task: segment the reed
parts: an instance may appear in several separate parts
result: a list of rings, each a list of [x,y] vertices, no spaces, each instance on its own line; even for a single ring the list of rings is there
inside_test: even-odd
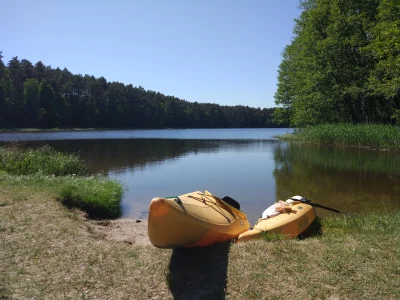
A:
[[[48,146],[43,146],[39,148],[26,148],[16,145],[0,147],[0,169],[10,174],[19,175],[29,175],[36,174],[62,176],[63,175],[74,174],[78,175],[86,173],[86,167],[77,154],[66,154],[59,152]]]
[[[328,124],[312,126],[296,130],[293,134],[284,135],[279,138],[287,140],[303,141],[334,146],[357,147],[364,148],[383,149],[400,150],[400,127],[390,125],[368,124],[358,124],[356,125],[344,123],[342,124]]]

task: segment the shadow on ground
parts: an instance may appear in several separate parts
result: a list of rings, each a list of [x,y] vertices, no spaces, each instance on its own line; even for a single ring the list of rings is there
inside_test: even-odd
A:
[[[225,299],[225,293],[227,282],[227,276],[228,258],[230,242],[211,245],[207,247],[202,247],[174,249],[172,254],[169,268],[168,281],[169,287],[174,299]]]
[[[321,236],[322,234],[322,228],[321,219],[318,217],[316,217],[316,218],[311,224],[308,229],[301,234],[298,238],[300,239],[304,239],[310,237]]]

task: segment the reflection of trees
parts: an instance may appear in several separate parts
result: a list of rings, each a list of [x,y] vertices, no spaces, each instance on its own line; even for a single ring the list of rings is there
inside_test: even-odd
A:
[[[90,172],[102,172],[107,173],[111,170],[133,168],[140,168],[167,160],[176,159],[191,154],[216,152],[222,149],[229,150],[229,149],[244,150],[253,144],[272,143],[275,141],[250,140],[246,141],[212,140],[192,140],[170,139],[101,139],[97,140],[64,140],[35,142],[30,144],[46,143],[61,151],[79,153],[81,157],[86,163]]]
[[[284,146],[279,146],[275,148],[274,158],[276,163],[274,174],[276,181],[278,199],[284,199],[296,194],[300,194],[308,197],[319,203],[346,211],[353,211],[383,210],[398,207],[400,203],[400,190],[397,185],[400,175],[400,158],[398,154],[386,152],[368,151],[364,149],[337,149],[292,143]]]

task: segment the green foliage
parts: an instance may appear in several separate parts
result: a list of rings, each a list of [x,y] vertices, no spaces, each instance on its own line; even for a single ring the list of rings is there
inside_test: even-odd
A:
[[[371,56],[376,63],[374,68],[371,73],[370,79],[370,87],[374,94],[382,97],[393,106],[399,108],[400,86],[400,43],[399,39],[400,33],[400,3],[396,0],[383,0],[380,5],[377,17],[377,23],[371,32],[373,38],[370,44],[367,48]]]
[[[284,120],[279,109],[275,113],[275,119],[288,121],[295,127],[325,123],[348,122],[356,123],[369,122],[391,123],[394,109],[400,109],[400,90],[399,45],[398,41],[399,31],[399,5],[397,0],[357,0],[343,1],[310,0],[300,2],[303,11],[296,23],[293,42],[285,48],[282,62],[279,68],[278,87],[274,101],[290,112]]]
[[[74,75],[66,69],[52,68],[38,61],[34,66],[27,60],[20,60],[15,56],[6,66],[0,61],[0,126],[7,128],[15,127],[66,128],[232,128],[279,127],[272,119],[273,108],[252,108],[243,105],[235,106],[223,106],[207,103],[193,103],[157,92],[116,82],[109,82],[103,77],[97,78],[87,75]],[[289,125],[283,122],[282,127]]]
[[[400,109],[396,109],[393,115],[392,114],[392,119],[394,119],[395,123],[400,126]]]
[[[11,185],[23,184],[46,188],[55,191],[62,202],[71,207],[77,207],[87,212],[90,217],[95,218],[114,218],[120,216],[121,212],[121,202],[123,194],[123,186],[116,181],[99,176],[95,177],[81,177],[76,175],[86,174],[86,167],[77,155],[71,154],[64,154],[56,151],[48,146],[44,146],[36,149],[27,149],[14,145],[0,148],[0,180],[4,183]]]
[[[88,213],[89,217],[94,218],[115,218],[121,216],[121,201],[123,194],[123,188],[118,182],[104,178],[98,177],[92,177],[88,178],[71,178],[66,182],[61,184],[59,188],[59,194],[63,203],[69,206],[79,208]]]
[[[311,126],[305,128],[297,131],[292,135],[288,135],[282,138],[289,140],[294,140],[305,141],[319,144],[341,146],[365,147],[377,149],[387,149],[400,150],[400,127],[389,125],[363,124],[354,125],[342,123],[344,124],[330,124]]]
[[[0,147],[0,169],[8,173],[18,175],[36,174],[53,175],[58,176],[72,174],[83,174],[86,170],[86,168],[77,155],[69,154],[64,154],[56,151],[48,146],[44,146],[36,149],[26,149],[16,146]]]
[[[12,175],[0,172],[0,180],[1,184],[10,187],[18,187],[22,186],[26,189],[45,191],[50,194],[55,196],[64,204],[70,207],[78,208],[84,211],[92,218],[115,218],[120,216],[122,208],[121,204],[123,193],[123,186],[116,181],[100,176],[83,177],[71,175],[63,176],[51,176],[38,174],[30,175]]]
[[[52,87],[44,80],[40,83],[39,90],[39,96],[41,107],[41,126],[49,128],[56,127],[57,125],[56,103],[56,96],[54,91]]]
[[[29,78],[31,79],[27,79],[24,83],[24,98],[25,106],[28,112],[26,114],[29,119],[29,122],[35,125],[35,127],[38,123],[40,109],[39,88],[39,84],[37,79],[35,78]]]

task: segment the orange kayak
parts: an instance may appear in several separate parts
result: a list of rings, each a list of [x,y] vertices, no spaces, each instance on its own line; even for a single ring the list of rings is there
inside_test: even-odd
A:
[[[286,238],[295,238],[307,229],[316,218],[315,208],[308,204],[299,201],[287,200],[287,203],[282,203],[281,207],[286,204],[289,209],[283,211],[282,213],[274,214],[270,217],[266,215],[264,219],[260,218],[251,230],[249,230],[239,235],[238,242],[261,238],[264,233],[274,233],[286,235]]]
[[[248,230],[250,227],[247,217],[243,212],[235,208],[207,191],[203,192],[197,191],[175,197],[169,197],[163,198],[159,197],[152,199],[149,210],[148,221],[148,233],[151,243],[155,246],[161,248],[172,248],[187,247],[206,246],[218,242],[228,241],[236,238],[242,233]]]

